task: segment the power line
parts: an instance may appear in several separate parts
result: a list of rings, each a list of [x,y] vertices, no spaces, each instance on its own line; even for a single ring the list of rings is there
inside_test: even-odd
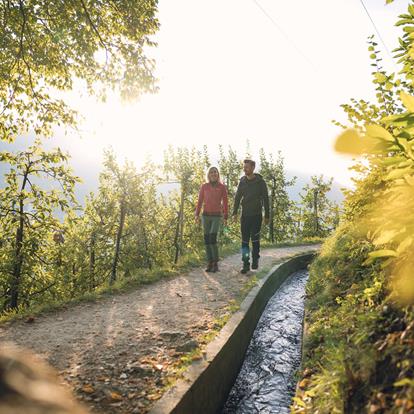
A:
[[[386,52],[394,65],[395,67],[395,63],[394,60],[385,43],[377,27],[368,10],[363,1],[364,0],[360,0],[360,2],[369,18],[378,36],[378,37],[383,45]]]
[[[261,5],[257,0],[252,0],[253,2],[261,11],[271,22],[285,38],[296,50],[315,70],[315,66],[313,63],[299,48],[295,43],[280,26],[268,12]]]

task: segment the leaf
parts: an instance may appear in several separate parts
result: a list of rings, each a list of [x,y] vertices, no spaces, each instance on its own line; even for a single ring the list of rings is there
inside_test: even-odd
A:
[[[375,258],[388,257],[392,256],[393,257],[397,257],[398,255],[396,251],[389,249],[382,249],[384,250],[379,250],[372,252],[371,252],[367,255],[371,258]]]
[[[401,157],[393,156],[394,157],[385,158],[381,160],[382,165],[387,166],[389,166],[402,163],[402,162],[406,162],[406,158],[405,157]]]
[[[361,136],[357,131],[353,129],[349,129],[341,134],[337,139],[334,147],[336,151],[352,155],[374,154],[381,153],[385,151],[389,150],[389,140],[385,143],[383,139],[374,138],[369,135]]]
[[[408,386],[414,386],[414,380],[409,378],[405,378],[398,381],[393,384],[396,387],[402,387],[408,385]]]
[[[387,80],[387,76],[380,72],[376,72],[374,75],[375,78],[378,83],[382,83],[381,84],[386,82]]]
[[[82,387],[82,391],[88,394],[91,394],[95,392],[95,390],[92,385],[88,384],[87,384]]]
[[[348,129],[342,133],[338,136],[334,145],[335,150],[338,152],[344,153],[352,155],[362,155],[364,152],[364,147],[361,136],[359,134],[355,129]]]
[[[365,126],[366,130],[366,133],[370,136],[374,138],[379,138],[388,141],[394,142],[394,137],[384,128],[378,125],[374,124],[369,124]]]
[[[385,180],[394,180],[404,176],[404,175],[408,174],[413,173],[413,171],[412,167],[406,167],[408,168],[398,169],[393,169],[385,178]]]
[[[306,408],[306,404],[303,402],[301,398],[297,397],[293,397],[292,400],[298,405],[302,407]]]
[[[412,176],[407,175],[405,178],[406,181],[409,186],[414,187],[414,177]]]
[[[371,265],[375,260],[375,259],[387,257],[396,257],[398,254],[393,250],[389,250],[385,249],[383,250],[379,250],[372,252],[368,254],[368,258],[363,262],[363,265]]]
[[[405,127],[414,125],[414,118],[413,114],[407,113],[402,114],[392,115],[382,118],[381,121],[382,122],[388,125]]]
[[[403,104],[409,112],[414,112],[414,97],[405,93],[406,92],[401,92],[400,94],[400,98]]]
[[[409,248],[413,241],[413,238],[411,237],[406,237],[399,245],[397,249],[397,252],[400,253],[404,251],[408,248]]]
[[[376,237],[374,242],[377,246],[378,245],[386,244],[393,240],[393,238],[400,232],[396,230],[384,230],[386,231],[382,231],[378,237]]]
[[[110,398],[114,401],[119,401],[123,400],[123,397],[118,393],[114,391],[113,391],[111,392],[110,393]]]
[[[389,257],[388,259],[384,260],[381,264],[381,269],[385,269],[389,266],[394,263],[395,260],[394,257]]]
[[[154,401],[160,398],[160,396],[159,395],[154,393],[155,394],[149,394],[147,397],[148,400],[153,401]]]

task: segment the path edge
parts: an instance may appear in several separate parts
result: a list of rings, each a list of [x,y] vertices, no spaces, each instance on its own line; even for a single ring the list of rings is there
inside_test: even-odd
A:
[[[314,258],[317,253],[313,252],[300,255],[276,265],[269,271],[247,295],[241,304],[239,310],[235,312],[214,340],[208,344],[201,360],[193,362],[184,374],[183,378],[167,391],[151,410],[149,414],[215,414],[220,412],[225,403],[243,362],[247,348],[258,321],[268,301],[290,274],[306,268]]]

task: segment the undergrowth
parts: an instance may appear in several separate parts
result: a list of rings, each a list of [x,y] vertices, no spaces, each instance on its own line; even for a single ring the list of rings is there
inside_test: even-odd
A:
[[[325,242],[319,256],[311,266],[307,292],[303,366],[297,392],[292,408],[292,413],[376,413],[414,413],[414,314],[412,306],[401,307],[391,299],[384,273],[379,264],[363,265],[368,253],[374,249],[368,241],[361,238],[351,224],[341,226],[334,235]]]
[[[91,292],[87,292],[71,298],[52,300],[28,307],[21,306],[14,310],[4,311],[0,314],[0,324],[6,322],[24,318],[29,318],[42,313],[51,312],[66,308],[75,304],[85,302],[92,302],[108,296],[112,296],[124,292],[132,291],[143,285],[154,283],[164,278],[174,277],[191,269],[199,266],[204,263],[204,257],[201,252],[184,255],[180,260],[178,264],[168,267],[148,269],[140,269],[128,276],[119,278],[113,285],[105,284],[97,288]],[[264,248],[271,247],[282,247],[297,246],[305,244],[311,245],[320,242],[320,239],[289,242],[274,244],[267,242],[262,243]],[[221,246],[220,252],[222,257],[237,253],[240,248],[238,243],[234,243]]]

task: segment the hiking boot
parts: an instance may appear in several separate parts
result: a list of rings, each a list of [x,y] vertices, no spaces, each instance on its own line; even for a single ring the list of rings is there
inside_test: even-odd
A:
[[[216,261],[214,261],[212,267],[212,272],[218,272],[219,270],[218,266],[218,262]]]
[[[255,259],[253,259],[252,262],[252,269],[256,270],[257,268],[258,270],[259,264],[259,259],[257,258]]]
[[[250,263],[248,262],[244,262],[243,265],[242,270],[241,268],[240,273],[244,274],[248,273],[248,272],[250,269]]]
[[[213,261],[209,261],[205,270],[207,272],[212,272],[213,270]]]

